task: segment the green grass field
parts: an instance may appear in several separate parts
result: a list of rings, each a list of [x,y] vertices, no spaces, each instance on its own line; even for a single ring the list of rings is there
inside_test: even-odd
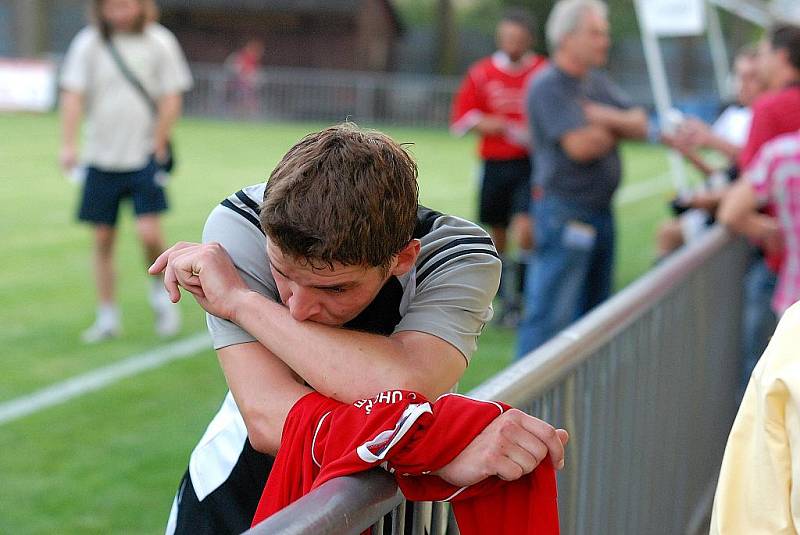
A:
[[[0,426],[0,533],[161,533],[176,486],[192,448],[221,401],[226,387],[212,350],[143,374],[64,404]],[[123,310],[124,336],[117,340],[94,346],[81,345],[78,334],[93,321],[94,301],[90,272],[90,232],[74,220],[78,188],[65,180],[57,169],[58,121],[54,115],[0,115],[0,192],[4,207],[0,214],[4,260],[0,264],[0,346],[1,350],[0,403],[164,344],[153,335],[151,314],[145,298],[146,277],[129,210],[121,222],[118,248],[119,300]],[[164,222],[169,241],[198,240],[207,213],[224,197],[243,186],[264,180],[285,150],[302,135],[323,125],[233,123],[188,119],[181,122],[176,135],[180,169],[171,186],[172,209]],[[410,142],[419,164],[422,203],[437,209],[473,219],[477,167],[473,139],[454,139],[444,130],[391,128],[384,129],[399,141]],[[657,193],[618,206],[617,288],[623,286],[648,269],[653,260],[653,236],[658,222],[667,216],[664,193]],[[507,364],[512,352],[513,332],[488,326],[460,388],[468,390]],[[625,187],[658,177],[666,184],[667,161],[661,148],[638,144],[624,146]],[[181,302],[185,323],[181,337],[205,330],[201,311],[189,298]]]

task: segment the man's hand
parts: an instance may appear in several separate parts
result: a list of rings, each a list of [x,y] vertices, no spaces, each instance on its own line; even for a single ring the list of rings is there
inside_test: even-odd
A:
[[[780,223],[776,218],[764,215],[758,218],[759,231],[762,238],[761,244],[765,252],[769,255],[780,255],[784,253],[785,246],[782,229]]]
[[[78,155],[77,146],[69,144],[64,144],[61,149],[59,156],[59,163],[63,172],[68,173],[77,165],[78,159],[77,153]]]
[[[609,106],[588,100],[585,100],[582,104],[584,115],[588,123],[602,126],[611,127],[613,123],[612,119],[613,114],[618,113],[616,109]]]
[[[702,121],[693,117],[689,117],[682,122],[678,130],[677,134],[681,144],[696,149],[709,147],[711,144],[712,131],[708,125]]]
[[[483,135],[496,136],[504,134],[506,129],[506,123],[505,119],[499,116],[491,115],[484,115],[476,125],[475,129]]]
[[[154,158],[158,164],[165,164],[169,156],[166,142],[162,142],[160,143],[156,143],[154,147]]]
[[[211,314],[224,319],[231,319],[237,307],[238,299],[247,294],[249,289],[241,278],[227,252],[221,244],[214,242],[206,244],[179,242],[160,255],[147,271],[153,275],[163,272],[165,286],[173,303],[180,300],[180,286],[192,294],[200,305]]]
[[[463,487],[475,484],[493,475],[508,481],[515,480],[532,471],[549,455],[555,468],[562,469],[564,465],[564,448],[570,435],[563,429],[556,429],[545,422],[516,409],[511,409],[494,420],[450,463],[434,473],[452,485]]]

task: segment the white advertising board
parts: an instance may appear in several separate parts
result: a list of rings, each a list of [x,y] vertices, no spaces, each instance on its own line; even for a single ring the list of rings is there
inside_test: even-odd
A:
[[[706,28],[705,9],[704,0],[641,0],[639,4],[643,21],[651,32],[659,36],[686,36],[703,34]]]
[[[52,109],[55,103],[56,89],[56,67],[53,62],[42,60],[12,59],[0,58],[0,111],[48,111]]]

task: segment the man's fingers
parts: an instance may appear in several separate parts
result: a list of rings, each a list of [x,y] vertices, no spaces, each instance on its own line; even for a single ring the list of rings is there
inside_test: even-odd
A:
[[[546,444],[533,434],[513,420],[509,420],[500,432],[505,440],[501,444],[506,455],[521,466],[525,473],[529,473],[547,456],[549,452]]]
[[[158,257],[148,269],[148,274],[154,275],[160,273],[164,270],[167,265],[168,259],[171,249],[168,249],[162,253]]]
[[[526,473],[520,465],[507,456],[497,456],[499,457],[495,460],[496,472],[497,477],[506,481],[513,481],[520,478]]]
[[[163,252],[159,256],[148,269],[149,274],[154,275],[164,271],[174,253],[190,248],[196,247],[200,244],[188,242],[179,242],[174,245]]]
[[[158,264],[160,259],[166,258],[163,270],[164,274],[164,284],[172,302],[177,303],[180,299],[180,286],[187,287],[199,284],[199,279],[192,281],[186,281],[192,277],[191,258],[193,252],[199,245],[184,242],[180,242],[161,254],[154,265]],[[188,263],[188,277],[186,266]]]
[[[521,425],[545,444],[548,450],[553,466],[557,469],[563,468],[564,462],[564,445],[555,429],[550,424],[531,416],[521,413],[523,417],[520,418]]]
[[[167,264],[164,270],[164,285],[169,295],[170,299],[173,303],[177,303],[180,299],[180,292],[175,270],[173,266],[169,264]]]
[[[568,432],[566,430],[562,429],[557,429],[556,432],[562,444],[562,445],[566,446],[568,442],[570,437]]]

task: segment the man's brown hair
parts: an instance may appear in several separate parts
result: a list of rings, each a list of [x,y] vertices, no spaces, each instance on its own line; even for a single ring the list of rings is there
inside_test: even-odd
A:
[[[283,253],[319,268],[332,267],[332,263],[388,268],[393,258],[411,239],[415,227],[418,201],[417,166],[401,145],[380,132],[363,130],[351,123],[344,123],[308,135],[292,147],[280,161],[269,177],[260,214],[261,225],[268,237]]]
[[[98,28],[104,40],[109,40],[113,32],[111,26],[104,18],[102,12],[103,6],[106,0],[94,0],[92,3],[92,10],[91,17],[94,23]],[[149,22],[155,22],[158,17],[158,10],[154,0],[138,0],[142,7],[142,15],[136,23],[134,29],[135,33],[141,33]]]

